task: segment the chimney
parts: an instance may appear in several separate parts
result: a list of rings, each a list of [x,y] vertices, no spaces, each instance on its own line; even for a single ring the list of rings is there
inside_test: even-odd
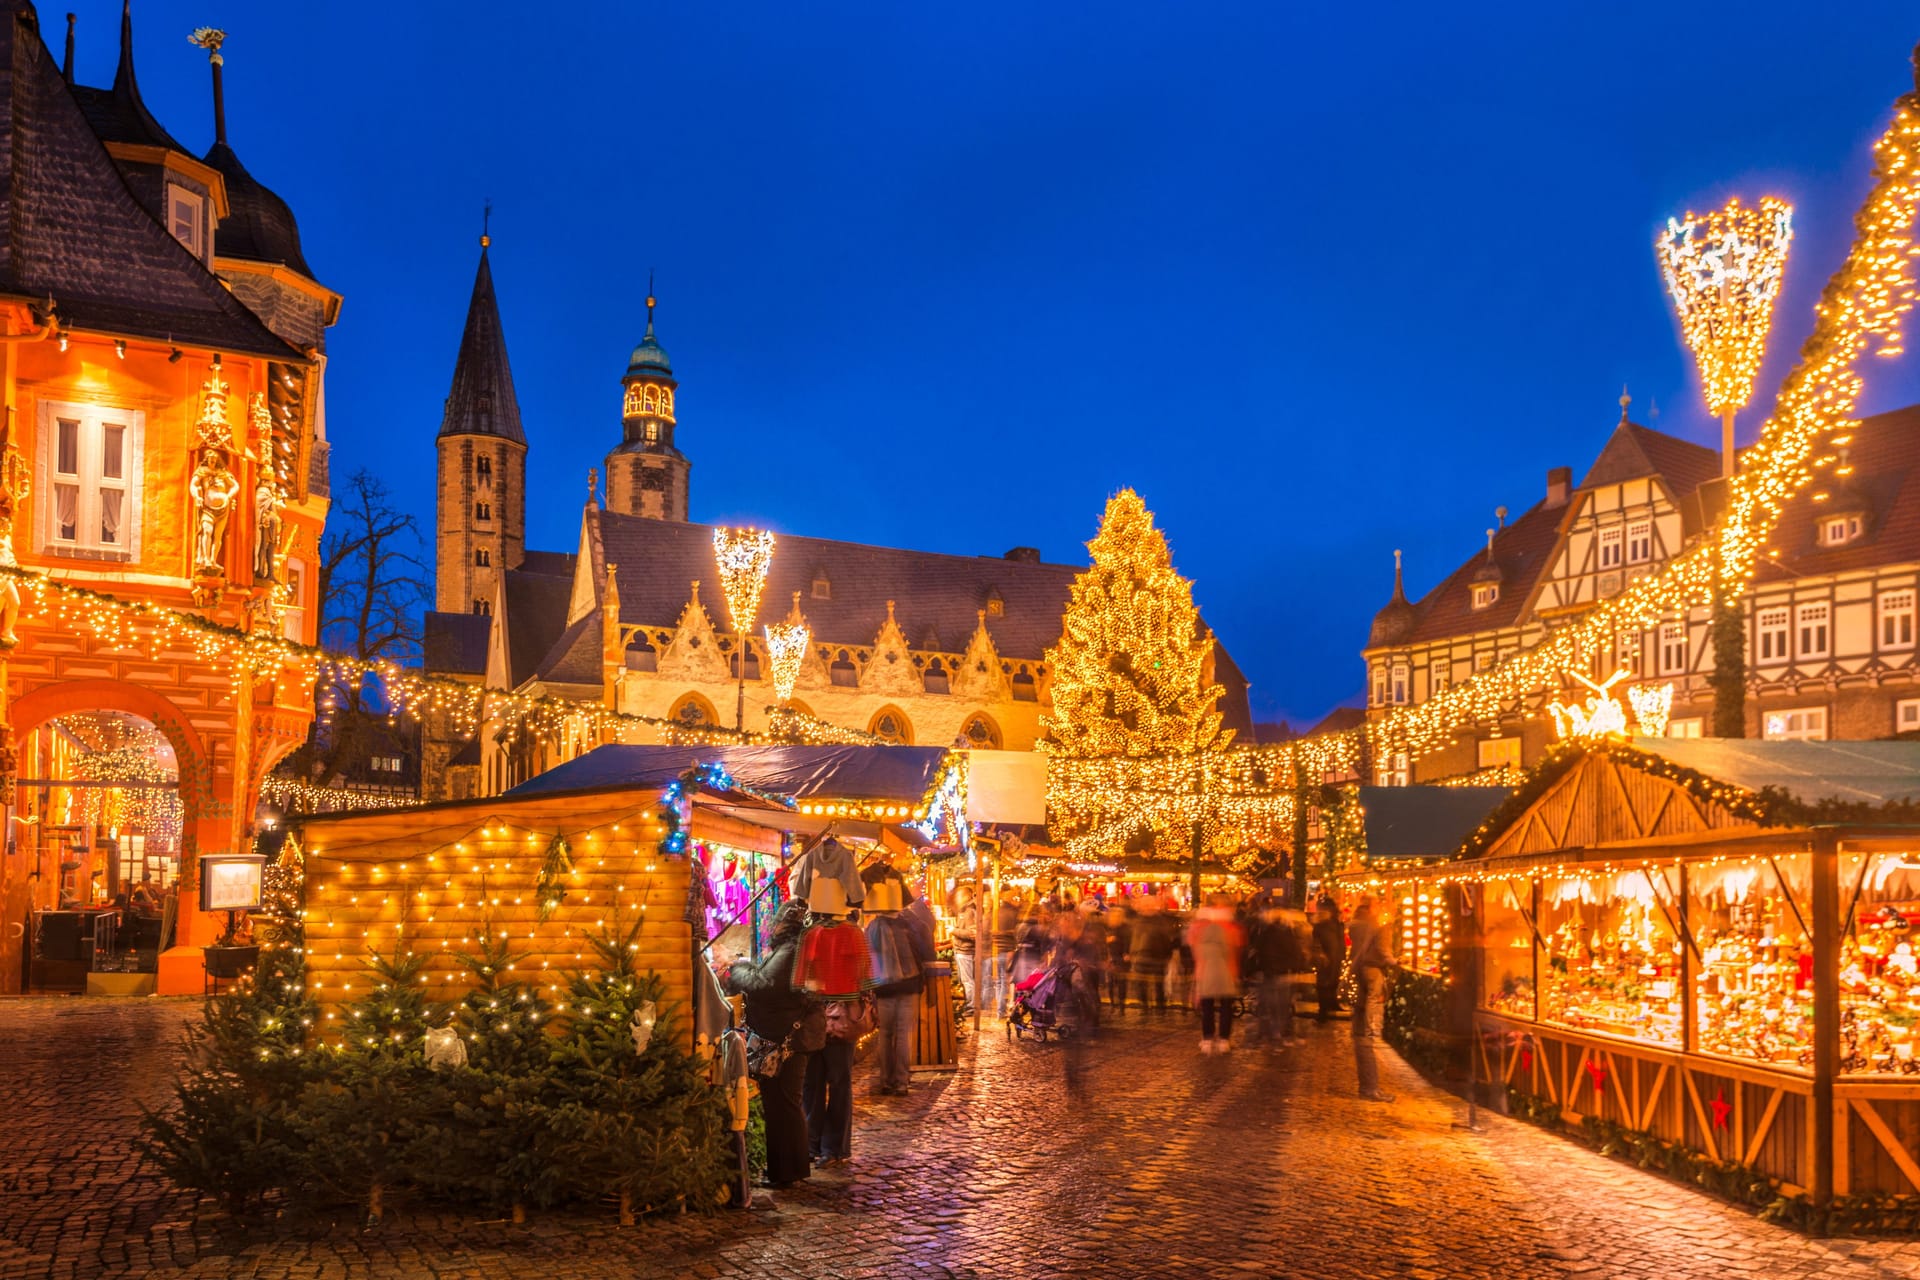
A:
[[[1560,466],[1551,469],[1547,472],[1545,505],[1549,508],[1558,508],[1567,505],[1570,500],[1572,485],[1570,466]]]
[[[1037,564],[1041,563],[1041,554],[1038,548],[1021,546],[1010,549],[1004,553],[1003,559],[1018,563]]]

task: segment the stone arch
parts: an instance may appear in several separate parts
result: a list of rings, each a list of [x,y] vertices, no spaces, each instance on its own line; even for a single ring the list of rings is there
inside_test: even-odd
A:
[[[210,817],[214,802],[210,757],[197,731],[188,723],[177,704],[145,686],[109,679],[92,679],[45,684],[12,701],[8,715],[17,741],[44,723],[64,715],[98,711],[115,711],[136,715],[154,724],[167,738],[174,751],[183,810],[183,859],[190,824],[197,818]]]
[[[1000,728],[990,715],[983,711],[971,714],[963,723],[960,736],[965,745],[976,748],[999,749],[1003,746],[1004,739]]]
[[[868,727],[868,732],[888,742],[904,745],[913,745],[913,728],[905,713],[895,706],[889,705],[880,709],[872,718]]]
[[[704,696],[695,691],[683,695],[673,703],[668,718],[688,727],[719,727],[720,721],[713,704]]]

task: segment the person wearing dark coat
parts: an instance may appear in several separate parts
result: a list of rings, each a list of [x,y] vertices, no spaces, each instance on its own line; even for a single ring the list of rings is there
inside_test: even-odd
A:
[[[1346,934],[1335,904],[1329,899],[1322,899],[1312,931],[1314,963],[1318,1003],[1317,1022],[1327,1022],[1338,1007],[1338,990],[1341,971],[1346,958]]]
[[[1130,904],[1122,904],[1117,910],[1108,913],[1111,918],[1107,939],[1108,959],[1107,975],[1108,1001],[1117,1009],[1125,1010],[1128,985],[1128,966],[1130,962],[1130,941],[1136,915]]]
[[[1305,930],[1305,918],[1301,913],[1270,904],[1254,922],[1248,945],[1250,970],[1259,981],[1258,1028],[1261,1039],[1270,1044],[1292,1045],[1293,1003],[1292,975],[1308,969],[1306,949],[1302,937]]]
[[[1161,908],[1137,914],[1130,933],[1130,967],[1133,984],[1145,1013],[1151,999],[1152,1007],[1163,1013],[1167,1007],[1166,980],[1167,970],[1178,941],[1178,924]]]
[[[728,988],[745,996],[745,1021],[753,1033],[775,1042],[785,1040],[808,1015],[809,997],[790,982],[797,945],[808,919],[807,901],[797,898],[783,904],[775,918],[769,952],[761,962],[737,961],[728,973]],[[812,1169],[807,1121],[803,1105],[803,1090],[810,1053],[796,1052],[790,1053],[777,1076],[760,1082],[767,1151],[767,1183],[780,1189],[809,1177]]]

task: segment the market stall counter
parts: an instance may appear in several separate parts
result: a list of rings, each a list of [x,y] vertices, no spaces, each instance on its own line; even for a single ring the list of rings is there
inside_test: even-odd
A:
[[[1784,1192],[1817,1198],[1920,1195],[1920,818],[1920,745],[1639,740],[1560,751],[1467,841],[1463,856],[1395,886],[1398,899],[1448,900],[1475,994],[1475,1069],[1513,1104],[1668,1144],[1762,1173]]]

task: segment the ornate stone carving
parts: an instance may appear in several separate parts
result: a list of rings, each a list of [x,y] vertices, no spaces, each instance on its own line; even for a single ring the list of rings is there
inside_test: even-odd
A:
[[[951,674],[951,689],[953,694],[992,702],[1010,700],[1010,690],[995,646],[986,625],[986,610],[977,610],[977,625],[962,659]]]
[[[881,696],[911,696],[924,691],[923,678],[913,662],[910,649],[895,616],[895,601],[887,600],[887,617],[874,642],[872,657],[862,672],[861,691]]]
[[[226,537],[234,502],[242,488],[232,469],[234,443],[227,417],[227,385],[216,365],[203,387],[203,403],[198,425],[195,469],[188,484],[193,514],[193,566],[196,577],[224,579]]]
[[[713,624],[699,597],[699,579],[693,579],[689,603],[683,610],[672,639],[658,661],[658,672],[662,677],[691,682],[722,683],[732,678],[726,658],[720,650]]]

